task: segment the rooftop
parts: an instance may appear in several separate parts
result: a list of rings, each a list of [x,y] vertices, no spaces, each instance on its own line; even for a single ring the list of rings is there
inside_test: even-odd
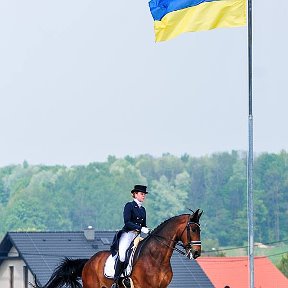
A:
[[[230,286],[232,288],[245,288],[249,287],[248,257],[201,257],[196,260],[208,276],[214,285],[218,288],[222,288],[226,286]],[[288,288],[288,280],[272,263],[267,257],[254,257],[254,280],[255,288]]]
[[[37,279],[42,285],[46,283],[54,270],[64,257],[76,259],[82,258],[89,258],[98,251],[103,250],[109,250],[115,233],[114,231],[96,231],[94,235],[94,240],[87,240],[82,230],[77,232],[8,232],[0,244],[0,265],[8,256],[13,256],[9,251],[14,246],[17,250],[20,256],[24,261],[31,272],[37,275]],[[177,253],[173,253],[171,261],[173,269],[174,277],[168,288],[210,288],[214,287],[209,279],[195,260],[191,260]]]

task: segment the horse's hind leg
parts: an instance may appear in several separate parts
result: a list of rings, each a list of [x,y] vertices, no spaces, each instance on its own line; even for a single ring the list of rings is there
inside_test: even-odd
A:
[[[94,276],[96,275],[91,275],[86,277],[82,276],[83,288],[103,288],[100,285],[99,281],[97,277]]]
[[[82,271],[82,276],[83,288],[110,288],[113,283],[112,279],[107,279],[104,275],[104,265],[106,260],[110,254],[110,252],[108,251],[103,251],[96,253],[85,265]]]
[[[87,262],[83,269],[82,274],[82,276],[83,288],[101,288],[99,279],[97,275],[97,271],[95,271],[94,266],[94,264],[93,266],[90,260],[89,262]]]
[[[91,261],[87,262],[83,269],[82,274],[82,276],[83,288],[110,288],[113,283],[113,281],[108,279],[104,276],[103,269],[104,264],[103,261]]]
[[[96,276],[95,278],[95,274],[93,277],[85,277],[85,281],[83,277],[82,279],[83,284],[83,288],[110,288],[112,284],[111,285],[102,281]]]

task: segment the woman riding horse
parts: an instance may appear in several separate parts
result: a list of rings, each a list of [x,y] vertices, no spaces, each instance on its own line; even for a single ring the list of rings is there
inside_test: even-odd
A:
[[[133,190],[131,190],[132,196],[134,199],[134,201],[126,203],[123,213],[124,222],[124,226],[121,231],[117,232],[117,237],[119,237],[119,246],[120,247],[115,247],[115,251],[119,248],[118,253],[118,258],[116,261],[115,273],[114,278],[114,282],[111,288],[118,288],[120,276],[125,268],[125,263],[126,252],[130,245],[133,240],[142,232],[147,234],[149,230],[146,225],[146,211],[142,204],[148,191],[146,186],[140,185],[135,185]],[[118,239],[116,239],[115,243],[118,243]]]
[[[172,279],[173,274],[170,260],[174,251],[177,251],[191,259],[195,259],[201,255],[200,225],[199,221],[202,214],[199,209],[191,214],[184,214],[173,217],[165,221],[152,231],[144,240],[140,242],[134,255],[133,269],[131,273],[130,278],[135,288],[145,288],[150,287],[157,288],[167,288]],[[107,259],[111,253],[110,251],[99,251],[91,259],[65,259],[54,272],[47,284],[42,288],[50,288],[71,287],[76,288],[81,287],[79,280],[82,276],[83,288],[110,288],[114,281],[104,276],[104,266]],[[185,252],[176,247],[176,244],[180,244],[184,248]],[[125,287],[120,282],[120,288]]]

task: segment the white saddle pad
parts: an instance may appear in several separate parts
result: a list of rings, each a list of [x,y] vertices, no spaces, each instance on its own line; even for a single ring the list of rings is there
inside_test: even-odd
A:
[[[105,263],[104,268],[104,273],[105,277],[110,278],[114,278],[115,270],[115,261],[118,255],[117,253],[114,257],[111,255],[108,257]],[[121,277],[126,277],[131,275],[132,269],[134,254],[139,243],[139,241],[144,239],[138,236],[134,240],[134,247],[130,257],[129,262]]]
[[[107,259],[105,263],[104,269],[104,273],[105,277],[110,278],[114,278],[115,271],[114,266],[115,268],[115,262],[118,255],[115,255],[114,258],[111,254]],[[132,253],[133,255],[131,255],[132,257],[130,257],[128,266],[127,267],[124,271],[122,275],[120,276],[123,277],[130,276],[132,269],[132,262],[134,253]]]
[[[111,254],[107,259],[104,266],[104,275],[108,278],[113,278],[113,277],[115,273],[114,264],[115,266],[115,261],[117,257],[117,255],[114,256],[114,258]]]

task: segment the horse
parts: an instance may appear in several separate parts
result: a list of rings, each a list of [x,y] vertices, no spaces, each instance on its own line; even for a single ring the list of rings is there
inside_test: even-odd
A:
[[[130,276],[132,283],[131,287],[142,288],[152,287],[162,288],[166,288],[172,280],[173,274],[170,260],[174,250],[175,250],[186,256],[190,259],[195,259],[201,255],[200,225],[199,221],[203,211],[198,210],[189,214],[184,214],[172,217],[164,221],[152,231],[139,244],[134,255],[133,269]],[[99,251],[89,259],[73,259],[65,258],[60,265],[56,268],[48,282],[42,288],[57,288],[64,287],[81,288],[80,279],[82,277],[83,288],[110,288],[113,283],[113,279],[109,279],[104,276],[104,266],[107,259],[111,252],[109,251]],[[175,246],[177,244],[184,248],[185,252]],[[40,288],[36,281],[35,287]],[[125,287],[122,282],[119,287]]]

